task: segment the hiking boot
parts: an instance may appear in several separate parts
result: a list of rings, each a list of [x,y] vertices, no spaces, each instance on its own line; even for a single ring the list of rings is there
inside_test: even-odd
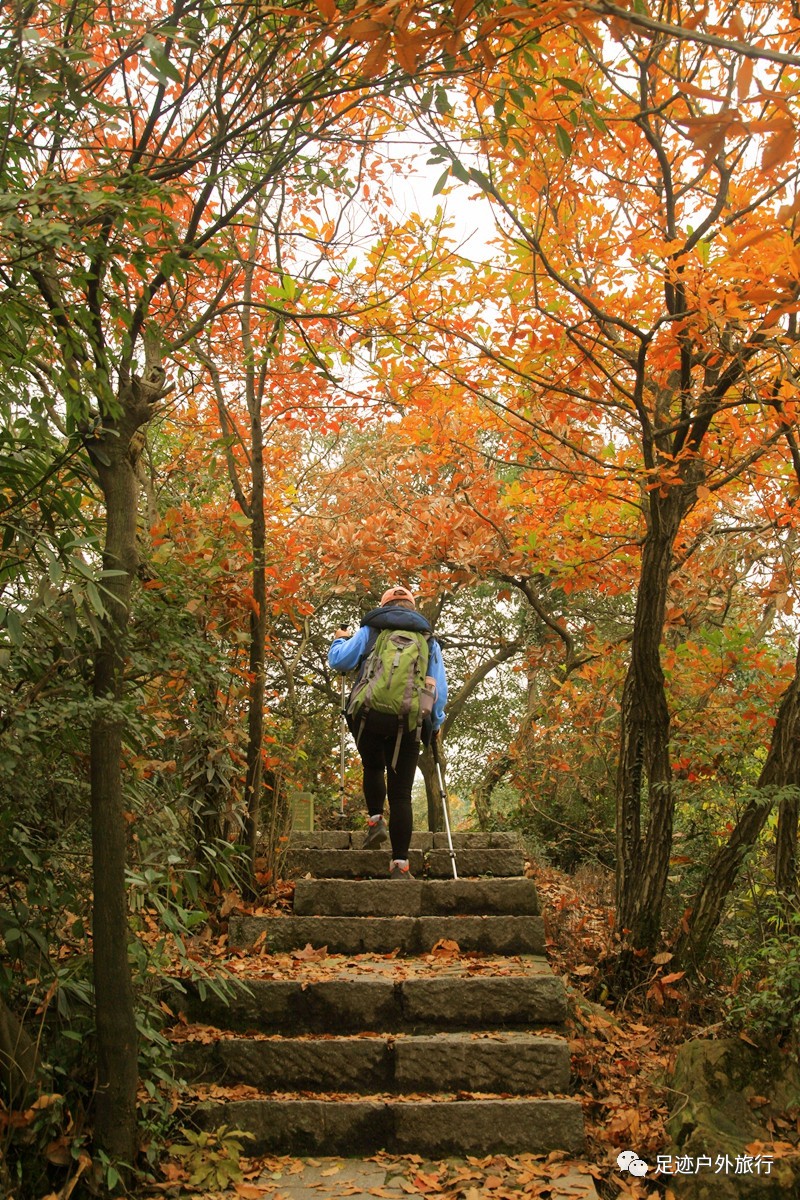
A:
[[[365,840],[362,846],[363,850],[377,849],[390,838],[384,817],[380,816],[378,821],[369,826]]]
[[[390,879],[412,879],[414,878],[410,871],[409,863],[402,865],[396,860],[391,863],[389,875]]]

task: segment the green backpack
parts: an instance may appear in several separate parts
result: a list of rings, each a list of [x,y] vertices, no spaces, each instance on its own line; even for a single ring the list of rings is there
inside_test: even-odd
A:
[[[419,741],[424,716],[420,702],[428,667],[430,635],[420,632],[389,628],[381,630],[371,651],[366,658],[359,678],[350,695],[347,712],[358,743],[364,728],[373,728],[376,732],[389,733],[396,727],[397,736],[392,764],[395,768],[403,730],[415,731]]]

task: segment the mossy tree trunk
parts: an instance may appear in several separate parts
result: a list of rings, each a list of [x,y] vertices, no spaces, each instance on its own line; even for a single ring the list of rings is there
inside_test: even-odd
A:
[[[635,948],[654,948],[658,939],[671,850],[674,802],[670,753],[670,715],[660,654],[673,545],[684,509],[679,496],[674,492],[665,499],[651,501],[651,525],[644,542],[634,621],[631,658],[622,693],[617,789],[617,924]],[[647,829],[643,835],[643,804],[647,803]]]
[[[782,797],[779,806],[775,851],[775,880],[778,891],[790,901],[798,896],[797,856],[799,805],[797,792]]]
[[[94,662],[93,686],[94,710],[90,733],[93,876],[93,965],[97,1051],[95,1107],[95,1143],[115,1162],[132,1165],[137,1152],[137,1113],[138,1055],[133,986],[128,955],[129,931],[125,874],[126,868],[128,824],[122,778],[123,735],[125,727],[124,686],[127,634],[133,582],[138,562],[136,534],[139,489],[131,448],[131,437],[149,420],[163,388],[163,371],[153,366],[143,381],[134,376],[120,388],[121,416],[105,421],[102,439],[91,452],[101,486],[106,513],[103,559],[106,613]]]

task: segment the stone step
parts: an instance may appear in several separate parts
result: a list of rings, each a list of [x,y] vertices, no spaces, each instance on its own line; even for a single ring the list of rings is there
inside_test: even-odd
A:
[[[391,854],[388,848],[378,850],[338,849],[290,849],[286,854],[281,872],[286,878],[296,878],[309,875],[316,879],[325,878],[355,879],[362,878],[387,879]],[[412,849],[409,853],[410,871],[415,878],[424,874],[424,852]],[[394,881],[400,886],[404,881]]]
[[[547,1196],[548,1200],[598,1200],[589,1162],[563,1161],[563,1155],[549,1164],[532,1163],[528,1155],[508,1156],[500,1163],[493,1155],[483,1159],[448,1157],[446,1161],[426,1160],[418,1156],[339,1157],[316,1155],[283,1159],[267,1158],[265,1171],[255,1182],[282,1200],[370,1200],[374,1197],[383,1197],[387,1200],[405,1200],[409,1194],[420,1195],[421,1174],[442,1178],[439,1191],[430,1195],[464,1196],[497,1197]],[[502,1190],[497,1190],[497,1174],[503,1177]],[[532,1172],[536,1177],[531,1189]]]
[[[287,849],[360,849],[366,836],[366,827],[355,830],[293,831],[290,836]],[[506,832],[483,833],[475,832],[453,832],[452,837],[454,849],[520,848],[520,840],[517,834]],[[446,833],[414,831],[411,838],[411,848],[425,851],[435,848],[448,848],[448,841]]]
[[[388,847],[380,850],[340,849],[289,849],[285,855],[282,872],[288,879],[309,875],[318,878],[387,878],[391,852]],[[459,876],[468,877],[490,876],[501,877],[520,876],[524,868],[524,855],[520,849],[512,847],[467,848],[456,851],[456,866]],[[452,877],[452,863],[448,848],[434,848],[426,851],[412,849],[409,853],[410,870],[414,877],[424,876],[442,878]]]
[[[393,953],[416,955],[429,953],[438,942],[445,940],[457,943],[460,951],[515,955],[523,954],[540,955],[544,953],[544,930],[542,917],[527,915],[406,916],[374,917],[352,916],[259,916],[235,910],[229,917],[229,944],[233,947],[253,946],[263,934],[264,949],[275,954],[303,948],[308,945],[314,948],[326,947],[330,953],[347,955]],[[408,882],[394,882],[399,889],[409,886]]]
[[[566,1020],[566,1000],[563,984],[543,958],[516,958],[503,974],[473,975],[464,964],[440,963],[431,975],[404,976],[402,959],[372,964],[375,973],[343,967],[324,980],[299,971],[295,978],[249,978],[246,982],[232,981],[228,1000],[188,982],[170,992],[166,1000],[174,1012],[184,1014],[187,1020],[233,1031],[346,1033],[351,1032],[416,1032],[443,1029],[477,1030],[515,1028],[529,1029],[534,1026],[559,1027]]]
[[[399,1154],[411,1153],[438,1157],[509,1153],[545,1154],[556,1149],[579,1155],[585,1147],[582,1108],[576,1100],[556,1098],[494,1099],[456,1099],[448,1094],[425,1100],[399,1097],[367,1096],[352,1100],[346,1097],[308,1099],[289,1095],[282,1097],[212,1100],[196,1105],[187,1116],[202,1129],[213,1129],[223,1125],[253,1134],[247,1152],[257,1155],[268,1153],[366,1155],[382,1150]]]
[[[527,1095],[543,1092],[563,1093],[568,1089],[570,1070],[569,1047],[563,1038],[510,1031],[488,1035],[464,1032],[411,1036],[399,1034],[372,1036],[240,1038],[222,1035],[210,1043],[205,1029],[202,1041],[180,1045],[179,1059],[192,1078],[206,1082],[243,1083],[263,1091],[372,1092],[428,1093],[446,1091],[463,1091]]]
[[[297,880],[294,894],[294,915],[357,916],[396,916],[502,914],[539,915],[536,887],[532,880],[520,877],[489,879],[412,880],[399,883],[394,880]]]

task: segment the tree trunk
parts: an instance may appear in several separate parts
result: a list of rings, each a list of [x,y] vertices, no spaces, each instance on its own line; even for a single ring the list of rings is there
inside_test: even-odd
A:
[[[767,756],[757,785],[761,795],[756,796],[747,804],[726,843],[713,857],[707,870],[705,879],[684,921],[676,946],[676,959],[700,965],[705,957],[711,939],[720,921],[724,904],[734,885],[743,860],[762,830],[774,805],[777,789],[800,786],[800,646],[799,642],[794,678],[782,697]],[[790,834],[783,833],[791,845]],[[789,868],[787,863],[780,868],[784,871]],[[796,839],[796,812],[794,834]]]
[[[775,859],[775,880],[778,891],[787,898],[796,897],[798,892],[797,864],[798,818],[800,814],[798,802],[798,794],[783,797],[780,803],[776,836]]]
[[[484,831],[488,829],[491,819],[491,796],[494,789],[510,769],[513,761],[510,752],[496,756],[489,764],[473,790],[472,797],[472,803],[480,829]]]
[[[94,664],[94,713],[90,730],[93,893],[93,964],[97,1058],[94,1134],[96,1146],[116,1164],[133,1166],[137,1150],[137,1116],[138,1050],[133,987],[128,956],[129,926],[125,875],[128,825],[122,785],[122,746],[126,719],[123,707],[126,643],[132,588],[138,561],[136,537],[139,487],[134,469],[142,440],[135,451],[130,439],[148,421],[164,391],[164,373],[158,361],[157,346],[146,341],[146,370],[143,380],[135,375],[122,382],[119,395],[120,417],[106,420],[100,445],[87,446],[98,473],[106,510],[103,568],[112,573],[104,578],[104,617]]]
[[[136,1096],[138,1077],[137,1042],[132,981],[128,957],[128,916],[125,877],[127,842],[127,828],[121,770],[122,741],[125,719],[122,707],[126,633],[136,558],[137,481],[126,453],[114,445],[112,466],[97,464],[106,507],[106,534],[103,568],[123,573],[106,578],[106,615],[94,666],[94,714],[90,735],[93,874],[93,958],[97,1044],[97,1073],[95,1107],[95,1142],[113,1161],[133,1165],[137,1148]]]
[[[265,681],[266,604],[265,553],[266,535],[264,505],[263,433],[261,422],[261,406],[253,398],[251,405],[252,494],[250,504],[251,526],[253,604],[250,616],[248,716],[248,739],[246,757],[245,799],[246,811],[246,841],[249,857],[249,877],[247,891],[252,899],[256,894],[255,869],[261,814],[263,768],[263,716]]]
[[[441,832],[444,828],[444,823],[436,769],[430,746],[424,746],[419,759],[419,768],[425,784],[427,802],[428,828],[429,832]],[[441,757],[441,745],[439,751]]]
[[[617,784],[617,922],[636,948],[653,949],[657,943],[672,844],[673,800],[670,755],[670,718],[660,654],[673,543],[681,519],[678,502],[669,498],[655,505],[657,520],[645,539],[635,613],[631,660],[623,690],[621,709],[621,736]],[[649,817],[646,836],[642,837],[642,794],[646,786],[649,805]]]
[[[220,712],[216,678],[207,677],[202,692],[198,687],[197,697],[199,710],[202,717],[197,726],[203,730],[203,735],[193,740],[192,753],[197,755],[198,768],[193,775],[190,786],[193,847],[193,858],[196,863],[203,863],[216,875],[214,860],[205,858],[203,850],[217,839],[229,836],[228,822],[223,820],[223,789],[219,778],[215,773],[208,779],[207,764],[215,747],[215,736],[217,727],[224,718]]]

